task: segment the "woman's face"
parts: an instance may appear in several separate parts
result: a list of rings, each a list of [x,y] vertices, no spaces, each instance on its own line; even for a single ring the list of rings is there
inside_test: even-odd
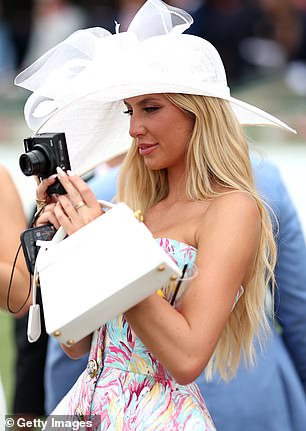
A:
[[[150,94],[130,98],[123,100],[127,108],[126,113],[130,115],[130,135],[135,138],[139,153],[144,159],[145,164],[149,169],[156,170],[166,168],[171,168],[184,165],[187,146],[191,137],[194,125],[194,118],[189,114],[180,109],[174,105],[162,94]]]

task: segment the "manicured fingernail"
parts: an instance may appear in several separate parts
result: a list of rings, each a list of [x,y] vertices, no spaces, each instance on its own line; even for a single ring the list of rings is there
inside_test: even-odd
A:
[[[75,176],[75,173],[70,170],[67,170],[68,177],[69,176]]]
[[[65,177],[66,175],[66,173],[59,167],[56,168],[56,169],[59,176],[61,177]]]

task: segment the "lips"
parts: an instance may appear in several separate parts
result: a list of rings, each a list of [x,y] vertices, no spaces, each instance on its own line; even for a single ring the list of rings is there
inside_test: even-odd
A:
[[[151,154],[158,146],[158,144],[142,144],[138,145],[139,150],[139,154],[143,156]]]

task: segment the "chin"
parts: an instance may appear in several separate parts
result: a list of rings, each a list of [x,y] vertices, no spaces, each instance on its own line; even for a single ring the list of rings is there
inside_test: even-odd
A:
[[[168,164],[160,162],[161,161],[155,160],[149,160],[144,159],[144,162],[146,166],[149,170],[156,171],[160,170],[165,169],[168,167]]]

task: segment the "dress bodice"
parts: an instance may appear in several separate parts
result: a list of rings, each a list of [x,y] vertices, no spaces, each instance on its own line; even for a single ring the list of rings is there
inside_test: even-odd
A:
[[[110,367],[142,374],[155,376],[154,378],[172,380],[168,372],[157,360],[136,335],[122,314],[116,318],[106,323],[103,329],[96,331],[94,337],[98,338],[93,342],[90,357],[98,358],[98,365],[104,367]],[[165,238],[156,239],[159,244],[181,269],[187,264],[187,270],[183,279],[187,280],[191,277],[193,270],[197,252],[196,248],[176,240]],[[170,282],[162,288],[165,300],[171,303],[177,282]],[[176,302],[181,296],[186,285],[183,281],[180,286],[180,290],[176,298]]]

